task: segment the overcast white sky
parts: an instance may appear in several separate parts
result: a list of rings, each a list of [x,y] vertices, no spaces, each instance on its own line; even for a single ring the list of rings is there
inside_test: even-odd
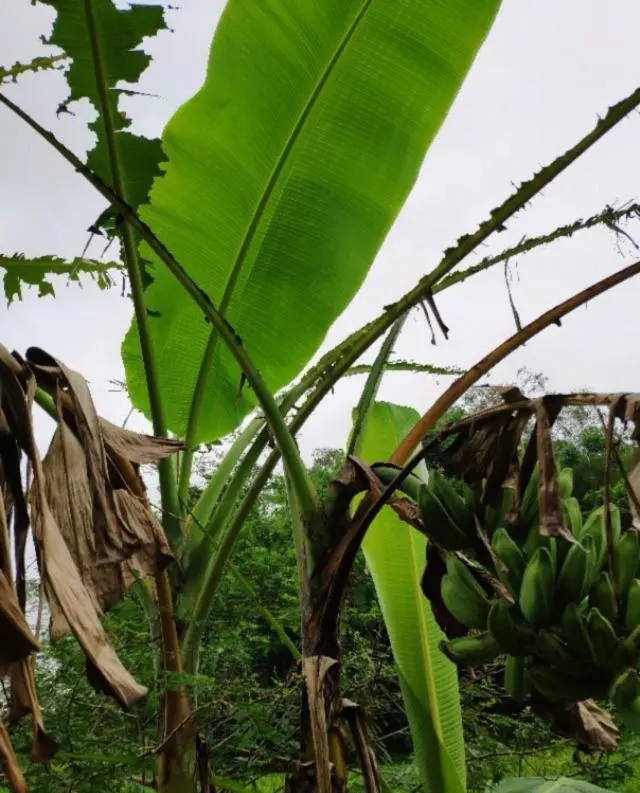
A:
[[[425,163],[418,182],[381,251],[362,290],[328,334],[323,350],[380,312],[381,307],[402,294],[439,261],[441,252],[461,234],[472,230],[524,178],[576,142],[614,102],[640,85],[637,36],[640,25],[640,4],[635,0],[529,0],[505,0],[497,21]],[[86,229],[102,208],[101,199],[51,150],[7,111],[0,108],[0,251],[79,256],[86,240]],[[42,346],[87,377],[101,413],[119,423],[129,411],[126,397],[110,391],[109,379],[123,377],[118,348],[133,311],[118,289],[103,293],[87,282],[83,289],[58,285],[56,298],[38,299],[34,290],[8,310],[0,306],[0,342],[21,352],[31,345]],[[502,364],[491,378],[495,382],[508,382],[522,365],[545,373],[556,390],[582,388],[640,391],[640,378],[635,343],[640,336],[640,281],[635,279],[565,319],[562,329],[552,327]],[[637,198],[640,193],[640,114],[631,115],[542,195],[483,251],[483,255],[565,222],[597,212],[607,204]],[[164,33],[151,45],[155,60],[143,79],[142,89],[159,97],[130,99],[128,108],[139,131],[158,135],[172,112],[200,86],[214,27],[224,3],[219,0],[185,0],[182,9],[168,13],[173,33]],[[432,348],[424,318],[417,312],[408,321],[396,355],[439,364],[471,365],[513,330],[501,268],[446,292],[438,304],[452,332],[449,341]],[[628,243],[619,250],[610,232],[596,230],[519,259],[513,293],[524,323],[574,292],[640,256]],[[16,87],[2,89],[81,155],[91,142],[83,118],[54,115],[66,92],[64,77],[57,74],[25,75]],[[49,31],[53,15],[49,7],[31,6],[29,0],[3,0],[0,15],[0,64],[29,59],[45,51],[38,38]],[[338,386],[334,395],[308,424],[300,438],[305,455],[318,446],[343,445],[362,380],[355,377]],[[445,385],[425,376],[389,374],[382,385],[381,398],[413,405],[423,411]]]

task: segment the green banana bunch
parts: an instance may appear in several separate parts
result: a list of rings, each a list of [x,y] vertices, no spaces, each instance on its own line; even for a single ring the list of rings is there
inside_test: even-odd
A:
[[[612,671],[623,664],[623,642],[617,635],[610,620],[605,617],[599,609],[592,607],[587,620],[587,626],[592,649],[592,657],[596,666],[603,670]]]
[[[589,606],[599,610],[604,617],[611,622],[615,622],[616,615],[618,610],[616,599],[611,578],[606,571],[602,571],[590,592],[589,597]]]
[[[597,556],[597,564],[599,570],[606,560],[607,546],[607,541],[605,523],[604,507],[599,507],[591,513],[583,525],[581,530],[580,539],[590,536],[593,540]],[[610,505],[611,528],[614,547],[621,534],[621,521],[619,509],[614,504]]]
[[[490,599],[465,563],[460,560],[454,553],[448,553],[446,557],[447,574],[443,578],[441,584],[441,595],[446,607],[456,620],[470,628],[485,629],[491,604]]]
[[[630,584],[626,594],[626,607],[624,616],[625,626],[628,632],[633,632],[640,624],[640,580],[634,579]]]
[[[640,730],[640,681],[636,672],[630,670],[626,670],[615,680],[610,689],[609,694],[611,700],[617,708],[619,716],[626,725],[636,730]]]
[[[562,603],[577,603],[586,595],[589,587],[590,557],[589,549],[577,541],[568,549],[558,575],[556,587],[558,596]]]
[[[538,465],[536,465],[523,494],[520,506],[519,517],[519,524],[530,529],[538,520],[538,493],[540,477]]]
[[[489,536],[493,535],[495,531],[504,526],[506,517],[512,507],[514,496],[514,492],[512,488],[508,487],[503,487],[500,498],[498,502],[495,506],[488,506],[485,510],[483,524],[485,530]]]
[[[471,665],[479,665],[492,662],[500,655],[501,651],[496,641],[487,631],[479,635],[461,637],[440,643],[441,650],[455,663],[462,666]]]
[[[504,688],[508,695],[517,702],[522,704],[525,700],[528,687],[525,662],[523,658],[510,655],[506,658],[504,674]]]
[[[526,566],[526,562],[523,553],[505,528],[500,528],[495,531],[492,540],[492,548],[499,561],[505,565],[506,571],[501,568],[497,568],[496,572],[499,578],[502,582],[513,595],[517,595],[519,591]]]
[[[562,632],[569,648],[576,658],[589,658],[593,657],[593,649],[587,626],[587,621],[579,606],[574,602],[570,602],[564,610],[561,621]]]
[[[544,547],[539,547],[534,553],[527,565],[523,577],[518,600],[521,611],[534,629],[546,627],[552,623],[555,610],[555,577],[553,560],[550,551]]]
[[[626,592],[635,577],[637,568],[640,561],[640,542],[637,533],[630,531],[625,533],[614,543],[613,556],[613,575],[619,592]]]
[[[428,483],[421,486],[418,492],[418,504],[426,533],[433,541],[446,550],[459,550],[472,548],[476,541],[476,534],[474,514],[449,481],[437,471],[430,472]]]
[[[575,673],[570,673],[556,667],[547,665],[533,665],[528,668],[528,674],[531,684],[549,699],[562,701],[577,702],[594,697],[602,697],[607,695],[608,687],[601,675],[582,672],[576,667]]]
[[[572,668],[576,660],[572,658],[564,641],[557,634],[547,630],[541,630],[537,636],[533,649],[533,653],[537,659],[541,659],[551,665],[557,666],[561,668]]]
[[[473,630],[471,635],[444,642],[442,648],[449,658],[460,665],[486,664],[504,655],[504,686],[509,696],[523,704],[532,687],[551,700],[574,702],[592,698],[611,698],[624,722],[640,730],[640,537],[633,531],[622,531],[619,509],[610,505],[612,549],[608,552],[603,506],[583,519],[578,501],[571,496],[573,481],[569,468],[559,473],[559,484],[564,521],[574,538],[541,536],[538,521],[538,472],[537,466],[524,493],[516,524],[504,524],[514,493],[506,487],[496,504],[480,513],[480,489],[465,486],[462,499],[440,474],[431,477],[427,497],[421,493],[420,504],[428,531],[438,522],[432,534],[440,546],[449,550],[445,557],[447,571],[440,589],[444,604],[455,618]],[[474,553],[505,589],[490,596],[474,573]],[[482,514],[485,533],[490,538],[492,554],[488,556],[476,541],[475,520]],[[451,551],[465,548],[472,561],[468,563]]]
[[[441,503],[459,529],[470,539],[475,538],[475,525],[473,512],[466,504],[464,500],[455,489],[449,480],[439,472],[435,470],[429,473],[428,483],[428,487],[434,495]]]
[[[509,605],[506,601],[496,598],[493,602],[487,618],[487,629],[505,653],[518,657],[529,655],[536,639],[536,632],[516,615],[516,607]]]
[[[558,475],[558,485],[561,499],[568,499],[571,495],[573,491],[573,469],[569,468],[565,468],[560,471]]]

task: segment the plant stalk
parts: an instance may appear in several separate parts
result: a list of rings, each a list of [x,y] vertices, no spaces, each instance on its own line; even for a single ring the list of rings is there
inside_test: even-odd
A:
[[[436,423],[470,387],[511,353],[550,325],[558,322],[564,316],[585,303],[617,285],[640,273],[640,260],[595,283],[554,307],[510,337],[479,361],[453,383],[433,404],[414,426],[392,454],[390,462],[400,466],[404,465],[413,451]]]

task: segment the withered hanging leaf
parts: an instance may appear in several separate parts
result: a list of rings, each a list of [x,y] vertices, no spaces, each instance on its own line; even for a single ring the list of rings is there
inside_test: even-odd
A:
[[[9,518],[13,517],[14,540],[14,553],[16,568],[15,578],[17,595],[20,608],[24,612],[26,608],[26,581],[25,558],[26,544],[29,525],[29,519],[25,496],[23,491],[20,468],[20,451],[15,438],[11,432],[4,413],[0,406],[0,495],[3,499],[5,510],[5,518],[7,525],[7,543],[9,542],[8,535]],[[10,567],[6,568],[3,563],[2,567],[11,579]]]
[[[553,728],[561,734],[575,741],[580,749],[587,752],[612,752],[616,747],[619,740],[619,733],[609,713],[600,708],[595,701],[589,700],[573,703],[551,701],[547,699],[535,689],[532,689],[532,696],[531,700],[532,708],[537,714],[550,723]]]
[[[496,501],[502,494],[502,489],[517,470],[518,464],[518,448],[524,431],[530,419],[530,412],[526,410],[520,410],[513,415],[507,414],[505,422],[500,429],[499,436],[495,442],[495,452],[486,471],[486,481],[483,496],[483,505],[494,505]]]
[[[632,516],[633,526],[636,531],[640,531],[640,508],[637,503],[640,502],[640,449],[637,449],[634,453],[629,466],[629,470],[627,474],[629,485],[635,497],[629,499],[630,505],[630,509]]]
[[[171,454],[181,450],[184,446],[183,441],[177,439],[163,438],[136,433],[113,424],[103,418],[99,418],[99,422],[103,440],[108,457],[126,459],[137,465],[152,464],[159,462]]]
[[[5,676],[12,664],[25,658],[34,652],[41,649],[40,645],[28,626],[23,612],[19,605],[15,590],[12,584],[11,563],[9,544],[9,529],[2,488],[0,488],[0,638],[0,676]]]
[[[455,439],[448,448],[444,451],[444,455],[452,471],[461,478],[470,483],[480,482],[484,479],[495,458],[499,453],[501,432],[511,416],[501,408],[497,412],[491,409],[476,417],[472,421],[466,422]]]
[[[540,532],[542,536],[562,538],[570,542],[574,541],[572,533],[564,525],[557,470],[555,459],[551,434],[552,426],[560,410],[562,403],[560,398],[545,397],[535,401],[536,428],[535,435],[540,477],[538,492],[538,501]]]
[[[4,725],[0,719],[0,761],[11,790],[15,793],[27,793],[27,786],[10,741],[8,734]]]
[[[39,644],[29,628],[18,603],[14,588],[1,570],[0,573],[0,636],[2,640],[0,644],[0,676],[6,675],[11,664],[25,657],[31,653],[41,649]]]
[[[165,567],[173,558],[163,531],[154,519],[147,501],[145,488],[138,470],[140,464],[156,462],[182,447],[182,442],[142,435],[122,429],[97,416],[86,381],[42,350],[31,348],[27,353],[27,358],[43,388],[52,393],[58,406],[59,424],[43,464],[48,502],[89,593],[99,613],[122,599],[126,590],[138,576],[152,574]],[[66,630],[55,602],[52,611],[53,637],[57,638]]]
[[[33,658],[29,657],[13,665],[10,673],[11,689],[11,695],[9,717],[9,722],[15,722],[19,720],[25,715],[32,714],[33,733],[31,753],[31,760],[35,762],[44,763],[48,762],[58,749],[58,743],[46,733],[37,696],[34,673]]]
[[[90,661],[97,666],[109,685],[110,692],[121,704],[128,706],[146,694],[146,689],[138,684],[121,664],[109,642],[89,593],[83,583],[47,501],[45,490],[45,478],[33,433],[31,410],[35,382],[29,371],[23,368],[18,378],[15,359],[0,344],[0,382],[2,386],[2,407],[12,432],[31,463],[33,478],[31,505],[31,523],[38,554],[38,560],[46,591],[57,604]]]

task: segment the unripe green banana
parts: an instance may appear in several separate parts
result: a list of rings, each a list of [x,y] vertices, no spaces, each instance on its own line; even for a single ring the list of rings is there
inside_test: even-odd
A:
[[[461,550],[471,545],[470,539],[456,523],[429,486],[425,484],[420,487],[418,503],[425,531],[428,537],[445,550]]]
[[[486,632],[475,636],[468,636],[456,638],[449,641],[441,642],[440,648],[450,660],[459,665],[477,665],[489,663],[499,656],[502,652],[490,633]]]
[[[565,523],[575,538],[579,538],[582,533],[582,516],[579,501],[574,497],[568,497],[563,499],[562,504],[563,518]]]
[[[538,490],[540,477],[538,465],[537,464],[530,478],[521,500],[518,525],[529,528],[538,523]]]
[[[490,600],[467,566],[452,553],[446,555],[447,574],[443,578],[441,584],[441,593],[445,606],[456,619],[469,627],[481,629],[485,629],[491,604]]]
[[[456,525],[468,539],[468,546],[472,544],[476,536],[475,522],[473,513],[448,479],[435,469],[429,472],[428,487],[443,506]]]
[[[573,489],[573,468],[565,468],[560,471],[558,475],[558,485],[561,499],[566,499],[571,496]]]
[[[547,547],[548,539],[540,534],[540,527],[536,522],[529,530],[526,538],[522,547],[523,554],[526,560],[530,560],[538,548]]]
[[[569,603],[565,608],[563,612],[561,623],[563,635],[570,651],[578,658],[593,658],[593,650],[587,627],[587,622],[576,603]]]
[[[591,608],[598,609],[606,619],[614,624],[618,609],[612,582],[608,572],[602,571],[599,576],[597,581],[591,589],[589,596],[589,603]]]
[[[594,663],[600,668],[608,671],[619,669],[623,662],[623,644],[616,634],[611,622],[596,608],[592,608],[587,619],[587,626],[591,643]]]
[[[627,531],[618,539],[614,546],[613,553],[613,574],[618,588],[618,592],[622,595],[626,593],[635,575],[640,559],[640,544],[637,533],[631,531]]]
[[[524,573],[526,564],[524,557],[520,549],[510,536],[508,532],[505,528],[498,528],[495,532],[492,539],[492,547],[494,552],[500,561],[506,566],[507,570],[496,568],[497,575],[514,596],[518,594]]]
[[[626,629],[630,632],[634,631],[637,626],[640,625],[640,579],[634,579],[629,586],[626,593],[626,605],[624,618]]]
[[[548,630],[543,630],[538,633],[533,649],[533,654],[547,663],[560,668],[570,668],[575,664],[575,660],[571,657],[566,646],[560,637]]]
[[[465,482],[462,482],[463,499],[468,509],[473,513],[479,515],[481,510],[482,494],[480,484],[470,485]]]
[[[589,554],[580,543],[576,541],[569,549],[560,570],[556,584],[558,596],[562,604],[579,602],[587,592],[589,565]]]
[[[608,688],[608,679],[603,681],[602,675],[580,674],[572,674],[558,668],[546,665],[534,665],[528,669],[528,675],[531,682],[545,697],[554,700],[576,702],[582,701],[593,697],[600,697],[605,696]]]
[[[585,578],[585,591],[589,591],[598,578],[601,567],[599,563],[599,555],[592,536],[585,536],[581,538],[580,543],[587,553],[588,558],[587,567]]]
[[[547,548],[542,547],[537,549],[529,561],[525,570],[519,595],[519,605],[522,612],[533,628],[538,629],[550,625],[553,620],[555,603],[554,602],[555,578],[551,554]]]
[[[592,512],[586,520],[582,529],[581,538],[588,536],[593,537],[595,549],[596,549],[598,562],[598,569],[601,568],[606,558],[607,548],[607,539],[606,535],[604,506],[601,506]],[[619,510],[615,504],[610,504],[611,529],[614,546],[621,534],[621,522]]]
[[[525,666],[525,662],[523,658],[510,655],[506,658],[503,681],[505,690],[510,697],[519,703],[523,703],[526,697],[527,691],[527,682]]]
[[[487,620],[487,628],[504,652],[514,656],[525,656],[530,654],[536,638],[536,633],[515,616],[516,607],[512,606],[500,599],[494,599]]]
[[[637,673],[631,670],[627,670],[618,676],[612,685],[609,694],[610,698],[618,710],[618,715],[625,724],[635,730],[640,730],[640,681],[638,680]]]
[[[503,487],[496,506],[488,506],[485,511],[484,520],[484,527],[490,537],[498,529],[504,526],[506,517],[511,509],[513,502],[514,492],[512,488],[508,487]]]
[[[640,624],[622,642],[622,651],[624,663],[627,667],[631,667],[636,668],[638,665],[638,659],[640,647]]]

